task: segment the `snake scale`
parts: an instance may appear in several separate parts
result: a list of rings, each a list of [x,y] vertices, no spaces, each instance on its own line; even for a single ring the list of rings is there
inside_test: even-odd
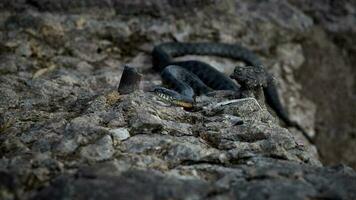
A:
[[[237,44],[211,43],[189,43],[169,42],[155,46],[152,52],[152,60],[154,69],[161,72],[161,76],[165,84],[169,85],[173,89],[169,89],[162,87],[155,87],[154,92],[160,97],[174,104],[184,107],[192,107],[194,103],[194,96],[204,94],[213,90],[232,90],[239,94],[241,89],[231,78],[220,72],[208,64],[203,62],[194,60],[182,61],[174,61],[174,57],[189,55],[210,55],[230,58],[242,61],[251,67],[262,66],[262,62],[253,52],[242,46]],[[311,139],[301,126],[290,119],[281,102],[278,96],[276,86],[271,75],[266,73],[267,84],[263,86],[263,88],[267,104],[273,109],[278,117],[288,126],[295,127],[301,131],[310,142]]]

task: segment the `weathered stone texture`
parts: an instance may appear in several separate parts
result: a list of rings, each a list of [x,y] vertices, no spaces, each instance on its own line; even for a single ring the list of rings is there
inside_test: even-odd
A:
[[[244,99],[235,100],[233,94],[226,92],[217,92],[197,98],[198,109],[190,111],[161,102],[154,94],[147,91],[152,85],[160,84],[159,74],[152,71],[150,53],[154,45],[166,41],[209,41],[233,43],[240,43],[254,51],[262,60],[267,70],[273,74],[278,83],[278,91],[290,115],[321,142],[324,132],[331,133],[333,141],[319,144],[323,157],[330,157],[325,148],[349,153],[338,156],[352,164],[353,148],[340,141],[332,128],[335,117],[340,117],[336,121],[348,134],[347,122],[353,115],[340,99],[350,102],[348,94],[352,94],[352,81],[337,73],[354,60],[348,56],[354,52],[351,44],[346,46],[347,54],[340,54],[341,44],[352,37],[343,37],[345,41],[336,36],[339,31],[346,30],[352,35],[354,30],[320,18],[327,9],[319,3],[310,5],[317,10],[316,14],[305,5],[292,0],[286,1],[269,0],[265,1],[230,0],[194,1],[142,0],[129,1],[113,0],[60,0],[56,1],[46,0],[2,0],[0,7],[0,199],[209,199],[356,199],[356,173],[347,166],[324,167],[321,163],[315,147],[307,143],[298,130],[283,128],[264,102],[259,85],[263,85],[265,80],[244,80],[251,86],[244,94]],[[135,68],[143,75],[142,90],[125,95],[116,92],[125,63]],[[238,64],[243,72],[250,73],[239,61],[206,56],[188,56],[179,59],[199,59],[214,65],[222,72],[231,73]],[[326,94],[316,88],[330,88],[337,85],[337,90],[347,88],[335,96],[333,92]],[[355,141],[351,134],[339,136],[349,144]],[[334,54],[351,60],[330,62]],[[320,70],[320,79],[308,67]],[[312,89],[314,79],[324,83]],[[335,72],[336,79],[328,80],[330,72]],[[331,41],[326,33],[334,33]],[[352,14],[354,10],[347,8],[347,13]],[[346,22],[354,20],[348,15]],[[338,65],[331,71],[330,65]],[[330,105],[335,100],[338,106]],[[344,71],[352,75],[353,70]]]

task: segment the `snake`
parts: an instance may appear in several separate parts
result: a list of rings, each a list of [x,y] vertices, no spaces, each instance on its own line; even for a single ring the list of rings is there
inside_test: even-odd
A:
[[[192,107],[194,102],[194,97],[198,95],[205,94],[213,90],[231,90],[240,93],[240,87],[229,77],[208,64],[197,60],[179,61],[174,61],[172,57],[176,57],[186,55],[211,55],[234,58],[245,62],[250,65],[260,65],[260,62],[254,54],[242,46],[217,43],[184,43],[173,42],[169,43],[165,43],[155,46],[152,52],[153,64],[154,69],[161,72],[161,76],[164,83],[170,86],[174,90],[170,90],[160,87],[155,88],[154,92],[163,98],[177,105],[185,107]]]
[[[260,66],[261,62],[255,54],[246,48],[238,44],[210,43],[191,43],[167,42],[156,46],[153,48],[152,55],[153,68],[161,73],[161,76],[164,84],[168,85],[172,89],[168,89],[163,87],[157,87],[153,90],[157,95],[174,104],[186,107],[191,107],[194,103],[194,97],[198,95],[205,94],[214,90],[228,90],[235,91],[238,95],[241,89],[239,85],[234,82],[230,77],[222,73],[207,63],[195,60],[181,61],[174,61],[173,58],[175,57],[187,55],[211,55],[231,58],[240,60],[251,66]]]
[[[248,66],[263,69],[262,63],[258,56],[244,46],[237,44],[233,44],[206,42],[193,43],[185,42],[167,42],[154,46],[152,53],[152,61],[153,69],[160,72],[164,84],[169,86],[170,89],[159,86],[154,88],[153,92],[162,99],[175,105],[187,108],[193,108],[195,101],[195,96],[208,93],[214,90],[229,90],[235,92],[237,97],[241,97],[241,87],[228,76],[219,71],[207,63],[195,60],[179,61],[175,61],[174,57],[189,55],[210,55],[230,58],[244,62]],[[276,114],[287,126],[296,128],[301,131],[308,141],[313,143],[312,139],[302,127],[296,122],[291,120],[281,103],[273,76],[266,71],[264,71],[265,84],[262,84],[264,94],[267,104],[274,110]]]
[[[197,43],[179,42],[167,42],[154,46],[152,53],[152,61],[153,69],[160,72],[164,84],[169,86],[170,89],[160,86],[154,88],[153,92],[162,99],[175,105],[187,108],[193,108],[195,101],[195,96],[207,93],[216,90],[228,90],[236,92],[237,97],[241,96],[241,86],[237,84],[228,76],[219,71],[207,63],[195,60],[179,61],[175,61],[174,57],[189,55],[210,55],[230,58],[244,62],[247,66],[264,68],[258,56],[244,46],[237,44],[216,43],[204,42]],[[294,127],[301,131],[310,143],[312,140],[303,128],[296,122],[291,120],[283,106],[278,96],[276,84],[272,75],[265,71],[266,84],[262,84],[266,102],[275,112],[278,117],[288,126]]]

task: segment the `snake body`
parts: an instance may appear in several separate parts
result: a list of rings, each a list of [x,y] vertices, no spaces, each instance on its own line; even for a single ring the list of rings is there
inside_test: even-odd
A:
[[[173,90],[160,87],[155,89],[156,93],[163,98],[177,105],[185,107],[192,107],[194,102],[194,96],[206,93],[213,90],[231,90],[240,93],[241,89],[231,78],[225,75],[206,63],[194,60],[186,61],[174,61],[172,58],[187,55],[211,55],[231,58],[245,62],[248,66],[257,67],[262,67],[262,63],[256,55],[245,47],[236,44],[212,43],[182,43],[173,42],[169,43],[163,43],[154,47],[152,52],[153,66],[155,70],[160,71],[163,81],[169,85]],[[292,121],[282,105],[277,92],[276,86],[271,75],[266,72],[266,84],[262,85],[267,103],[275,112],[280,119],[288,126],[294,127],[301,131],[306,138],[312,143],[312,139],[298,123]]]
[[[162,96],[171,96],[166,98],[180,102],[189,102],[189,105],[192,106],[194,96],[206,93],[213,90],[230,90],[235,91],[238,95],[240,92],[240,86],[235,83],[231,78],[220,72],[208,64],[203,62],[194,60],[184,61],[174,61],[172,58],[185,55],[212,55],[226,57],[244,61],[247,65],[257,66],[261,64],[257,56],[247,49],[239,45],[234,45],[218,43],[179,43],[173,42],[171,43],[164,43],[154,47],[152,54],[154,69],[161,72],[163,82],[170,86],[175,91],[170,91],[168,95],[168,90],[161,88],[155,91]]]
[[[206,63],[194,60],[186,61],[174,61],[173,58],[175,57],[187,55],[211,55],[231,58],[245,62],[248,66],[261,66],[262,63],[258,57],[252,52],[243,46],[235,44],[213,43],[187,43],[169,42],[155,46],[152,52],[153,66],[155,70],[160,71],[163,81],[172,87],[176,92],[175,92],[160,88],[155,91],[163,96],[171,96],[165,98],[171,98],[172,101],[185,102],[192,103],[194,95],[203,94],[212,90],[232,90],[240,93],[240,87],[229,77],[220,72],[213,67]],[[271,75],[267,74],[267,84],[263,86],[267,104],[268,103],[272,109],[274,109],[278,117],[282,119],[288,126],[294,126],[295,124],[289,117],[282,105],[278,96],[276,88]]]
[[[252,54],[246,49],[236,45],[221,44],[215,43],[164,43],[154,48],[152,53],[153,61],[153,66],[157,71],[161,71],[161,75],[164,82],[171,86],[174,90],[179,92],[176,94],[172,95],[172,91],[168,94],[166,90],[162,89],[157,90],[156,92],[165,95],[169,95],[176,101],[181,102],[181,101],[192,102],[195,95],[203,94],[213,90],[232,90],[238,92],[240,91],[240,87],[226,75],[220,72],[213,67],[206,63],[194,60],[186,61],[173,61],[173,57],[181,56],[190,54],[195,55],[213,55],[233,58],[242,60],[249,64],[259,64],[249,62],[250,60],[254,60],[254,55]],[[189,107],[193,106],[189,103]]]

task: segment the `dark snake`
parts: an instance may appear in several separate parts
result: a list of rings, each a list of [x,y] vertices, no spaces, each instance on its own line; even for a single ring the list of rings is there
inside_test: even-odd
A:
[[[169,85],[170,89],[162,87],[157,87],[153,90],[157,95],[173,104],[188,108],[193,107],[194,103],[194,97],[197,95],[205,94],[213,90],[231,90],[240,93],[241,88],[229,77],[215,69],[215,68],[204,62],[194,60],[184,61],[174,61],[172,58],[187,55],[210,55],[230,58],[242,61],[251,67],[262,66],[262,62],[253,52],[242,46],[237,44],[211,43],[183,43],[173,42],[171,43],[163,43],[154,47],[152,54],[153,68],[161,72],[161,76],[165,84]],[[290,119],[287,113],[282,105],[277,92],[276,86],[271,75],[266,72],[267,84],[263,88],[267,104],[273,109],[278,117],[288,126],[295,127],[303,133],[310,142],[312,140],[300,125]]]

